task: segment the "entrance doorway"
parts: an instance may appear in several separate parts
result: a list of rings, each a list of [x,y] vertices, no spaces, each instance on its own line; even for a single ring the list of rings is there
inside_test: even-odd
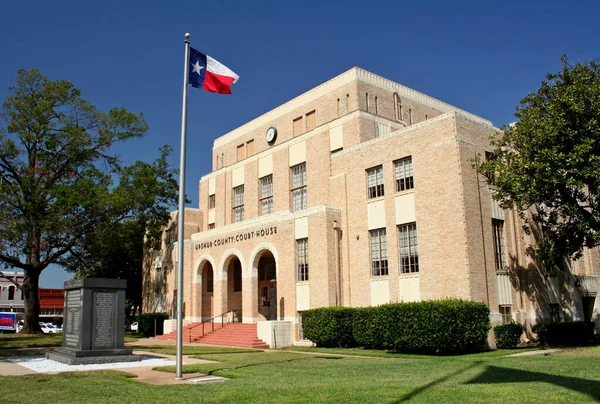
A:
[[[242,268],[240,260],[236,257],[233,257],[228,264],[227,275],[227,312],[234,311],[237,318],[241,319],[242,309]]]
[[[214,275],[213,268],[210,262],[206,261],[202,269],[201,275],[202,283],[202,312],[201,316],[203,321],[208,320],[214,316],[213,311],[213,301],[214,279]]]
[[[274,257],[270,251],[265,251],[259,259],[258,268],[258,310],[260,318],[266,320],[277,320],[277,307],[276,284],[276,266]]]

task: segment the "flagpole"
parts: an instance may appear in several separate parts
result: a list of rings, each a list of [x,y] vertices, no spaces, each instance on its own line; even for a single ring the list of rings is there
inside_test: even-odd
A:
[[[189,75],[189,62],[190,34],[186,32],[185,37],[184,76],[183,85],[182,117],[179,182],[178,232],[178,274],[177,297],[177,339],[176,362],[176,373],[175,380],[182,380],[182,345],[183,313],[183,279],[184,245],[184,220],[185,198],[185,178],[186,156],[187,107],[187,99]]]

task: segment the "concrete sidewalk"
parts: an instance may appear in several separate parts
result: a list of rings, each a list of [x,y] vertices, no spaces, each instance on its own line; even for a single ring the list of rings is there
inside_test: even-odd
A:
[[[196,384],[225,381],[227,379],[199,373],[182,374],[182,380],[175,380],[175,374],[170,372],[165,372],[154,370],[150,367],[125,367],[111,370],[126,372],[136,376],[134,380],[145,383],[156,385],[187,384]],[[16,363],[10,362],[9,359],[19,358],[15,356],[10,358],[4,358],[0,359],[0,376],[19,376],[33,374],[55,374],[60,372],[39,373],[29,369]],[[132,352],[136,355],[151,356],[176,361],[175,355],[168,355],[144,351],[135,350]],[[184,354],[183,359],[183,365],[210,363],[215,363],[212,361],[192,358]],[[41,348],[39,357],[43,357],[50,348]],[[162,343],[158,344],[150,343],[144,339],[144,343],[139,345],[171,345]],[[38,356],[27,356],[33,358]]]

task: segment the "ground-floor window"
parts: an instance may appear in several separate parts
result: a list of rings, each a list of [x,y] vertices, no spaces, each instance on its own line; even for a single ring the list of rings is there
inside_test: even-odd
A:
[[[511,306],[509,305],[504,305],[499,307],[499,310],[502,317],[502,322],[503,324],[512,322],[512,313]]]

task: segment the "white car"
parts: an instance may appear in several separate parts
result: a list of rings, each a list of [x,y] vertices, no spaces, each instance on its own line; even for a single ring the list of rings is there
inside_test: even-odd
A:
[[[41,323],[40,326],[41,331],[45,334],[52,334],[56,333],[55,329],[49,327],[45,324]]]

